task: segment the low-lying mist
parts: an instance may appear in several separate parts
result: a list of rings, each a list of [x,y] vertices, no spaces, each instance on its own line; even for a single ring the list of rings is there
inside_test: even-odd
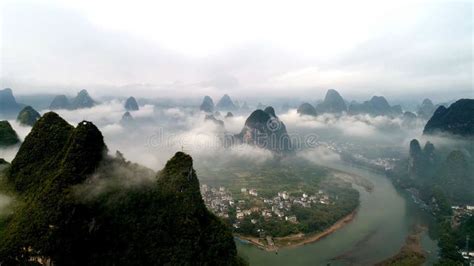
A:
[[[5,212],[8,205],[10,204],[12,199],[9,197],[5,195],[1,194],[0,195],[0,215],[1,215]]]
[[[150,105],[140,106],[140,110],[130,112],[134,120],[130,122],[121,122],[122,116],[126,112],[123,101],[113,100],[104,102],[91,108],[75,110],[54,110],[62,117],[74,126],[83,120],[92,121],[102,131],[110,154],[115,154],[116,149],[121,151],[126,159],[157,171],[163,168],[167,160],[178,151],[189,153],[198,165],[224,165],[230,162],[246,164],[257,164],[272,160],[275,156],[269,151],[249,145],[236,145],[225,148],[222,142],[224,134],[232,135],[240,132],[250,112],[236,112],[233,117],[224,117],[225,111],[215,117],[225,122],[223,127],[211,120],[205,120],[205,114],[192,107],[175,107],[167,108]],[[359,153],[370,158],[407,155],[410,139],[417,138],[422,141],[429,140],[438,146],[451,145],[456,141],[449,138],[422,136],[424,121],[418,120],[408,126],[398,117],[359,115],[346,115],[322,114],[315,117],[309,116],[300,116],[294,108],[284,113],[276,113],[285,124],[289,134],[293,138],[306,144],[297,146],[296,157],[305,159],[311,162],[322,164],[340,160],[340,152]],[[6,149],[0,149],[0,156],[11,162],[19,147],[13,147]],[[32,128],[21,126],[15,121],[10,121],[22,140]],[[310,143],[305,143],[309,135],[312,139]],[[42,114],[50,110],[41,110]]]
[[[31,130],[31,127],[22,125],[17,121],[15,120],[8,120],[8,121],[17,134],[21,142],[27,136]],[[0,148],[0,158],[2,158],[9,162],[14,159],[14,158],[19,149],[20,145],[12,145],[14,146]],[[0,119],[1,121],[1,116]]]

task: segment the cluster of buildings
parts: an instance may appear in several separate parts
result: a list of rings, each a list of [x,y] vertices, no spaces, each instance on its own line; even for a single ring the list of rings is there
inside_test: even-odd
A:
[[[451,207],[453,214],[451,221],[451,226],[454,228],[458,227],[461,223],[462,219],[466,218],[467,217],[472,217],[474,214],[474,206],[472,205],[466,205],[462,206],[451,206]],[[459,252],[460,252],[464,259],[468,260],[470,266],[474,266],[474,253],[473,251],[469,251],[469,245],[466,243],[466,246],[464,250],[460,250]],[[466,242],[470,242],[470,235],[466,236]]]
[[[330,204],[329,196],[325,194],[321,189],[317,194],[313,195],[309,195],[308,193],[303,193],[297,196],[291,196],[288,192],[284,191],[279,192],[272,198],[260,198],[263,202],[265,207],[262,210],[262,216],[266,217],[270,217],[275,216],[279,218],[285,218],[285,220],[294,221],[293,217],[287,215],[291,210],[292,206],[300,206],[306,208],[310,208],[314,204]]]
[[[451,221],[452,227],[457,227],[460,223],[462,219],[466,217],[470,217],[474,215],[474,206],[470,205],[467,205],[463,206],[453,206],[451,207],[453,214]]]
[[[224,218],[229,218],[234,221],[233,227],[239,228],[240,222],[247,217],[251,218],[251,223],[256,224],[261,217],[265,220],[276,218],[294,223],[298,223],[297,217],[291,212],[292,207],[296,206],[300,206],[304,208],[310,208],[314,205],[320,204],[327,205],[333,203],[328,195],[324,191],[320,190],[316,194],[312,195],[304,192],[298,195],[291,195],[286,191],[278,192],[273,198],[266,198],[259,196],[258,191],[254,189],[241,188],[241,199],[237,201],[233,198],[231,193],[224,187],[215,188],[204,184],[201,187],[201,193],[206,206],[214,213],[218,216]],[[235,217],[230,217],[230,213],[235,214]]]
[[[208,209],[218,216],[224,218],[229,218],[229,212],[230,208],[234,207],[235,203],[230,192],[224,187],[214,188],[216,187],[211,187],[203,183],[200,188],[201,194],[203,198],[204,202]]]

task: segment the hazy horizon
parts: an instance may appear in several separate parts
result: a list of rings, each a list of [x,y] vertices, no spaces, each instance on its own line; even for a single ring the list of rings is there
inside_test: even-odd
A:
[[[0,83],[2,88],[11,87],[17,95],[46,93],[75,95],[80,89],[86,89],[94,96],[129,96],[157,98],[199,98],[208,94],[216,100],[225,93],[237,98],[280,98],[318,100],[323,98],[327,89],[337,89],[346,100],[364,100],[379,94],[390,100],[410,100],[428,97],[439,102],[473,97],[472,46],[472,3],[468,1],[447,2],[405,1],[394,3],[379,3],[375,1],[361,1],[351,4],[337,2],[333,4],[305,2],[259,3],[244,2],[227,6],[217,1],[206,1],[198,3],[153,3],[137,2],[132,8],[124,3],[109,1],[86,3],[82,1],[59,1],[52,0],[39,3],[32,1],[5,1],[2,5],[2,37]]]

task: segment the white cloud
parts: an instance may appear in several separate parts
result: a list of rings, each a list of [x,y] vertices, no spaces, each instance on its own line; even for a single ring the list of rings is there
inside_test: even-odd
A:
[[[395,95],[436,93],[448,98],[472,95],[472,3],[468,1],[378,1],[366,0],[341,3],[337,1],[249,1],[227,2],[208,0],[193,2],[185,1],[139,1],[132,4],[127,1],[98,0],[93,2],[76,0],[64,1],[19,1],[6,1],[2,7],[3,15],[1,83],[23,93],[36,92],[62,92],[84,88],[101,95],[128,95],[132,89],[137,96],[184,97],[199,97],[225,92],[235,95],[260,95],[280,97],[314,97],[329,88],[338,88],[343,94],[371,96],[375,94]]]
[[[21,142],[22,142],[29,133],[31,131],[31,127],[22,125],[17,121],[15,120],[8,120],[8,121],[17,134]],[[9,162],[11,162],[14,158],[20,146],[18,145],[12,145],[14,146],[4,148],[0,148],[0,158],[2,158]]]
[[[13,147],[4,148],[0,148],[0,158],[2,158],[6,160],[7,162],[11,162],[15,157],[17,152],[18,152],[19,146],[11,146]]]
[[[113,100],[109,101],[103,102],[91,108],[85,108],[73,110],[67,110],[63,109],[59,110],[53,110],[57,113],[67,121],[75,126],[80,122],[85,120],[90,121],[100,128],[103,125],[107,125],[119,122],[126,111],[127,111],[124,106],[124,101]],[[132,116],[136,118],[145,118],[153,116],[153,106],[151,105],[140,106],[141,109],[137,111],[131,111]],[[43,113],[48,111],[50,110],[43,110]]]
[[[273,159],[273,155],[272,152],[257,147],[244,144],[242,145],[235,146],[230,148],[228,157],[229,156],[231,158],[235,157],[237,161],[238,160],[253,164],[254,163],[260,164],[272,159]]]
[[[393,145],[398,145],[397,141],[403,141],[409,138],[420,136],[423,129],[424,124],[417,124],[416,126],[408,128],[402,126],[402,120],[399,118],[392,118],[385,116],[381,116],[373,117],[369,115],[345,115],[321,114],[315,117],[307,116],[300,116],[295,109],[291,109],[285,114],[279,116],[281,120],[285,123],[287,128],[290,133],[304,134],[313,133],[326,140],[333,139],[344,140],[348,142],[367,142],[388,144]]]
[[[298,153],[298,157],[300,157],[316,164],[335,163],[340,161],[341,160],[340,155],[323,146],[319,146],[314,148],[305,150]]]

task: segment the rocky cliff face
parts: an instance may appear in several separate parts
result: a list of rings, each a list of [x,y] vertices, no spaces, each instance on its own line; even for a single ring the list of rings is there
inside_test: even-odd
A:
[[[447,108],[440,106],[426,124],[424,129],[423,134],[429,134],[444,133],[468,137],[474,136],[474,99],[461,99],[452,104]]]
[[[360,104],[353,102],[349,107],[348,112],[351,114],[369,114],[375,116],[397,116],[402,114],[401,106],[390,106],[387,100],[382,96],[374,96],[368,101],[366,101]]]

